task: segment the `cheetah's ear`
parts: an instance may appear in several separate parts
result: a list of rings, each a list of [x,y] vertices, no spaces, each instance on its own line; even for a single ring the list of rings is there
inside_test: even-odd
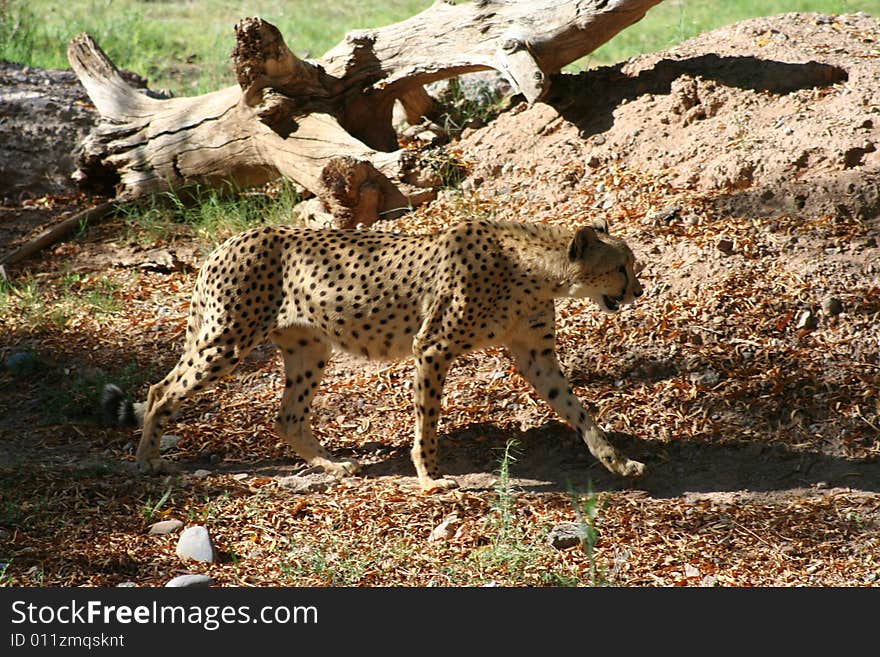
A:
[[[598,237],[594,228],[586,226],[579,229],[576,233],[569,247],[568,254],[570,261],[574,261],[582,257],[585,251],[594,245],[599,241]]]
[[[607,221],[604,218],[598,217],[593,219],[593,227],[596,231],[602,233],[607,234],[609,233],[609,229]]]

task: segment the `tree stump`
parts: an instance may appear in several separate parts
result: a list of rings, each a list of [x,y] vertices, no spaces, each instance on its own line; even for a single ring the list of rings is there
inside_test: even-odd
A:
[[[276,27],[258,17],[245,18],[235,26],[236,44],[232,56],[238,85],[196,97],[166,98],[129,84],[90,36],[81,33],[68,46],[68,60],[101,115],[101,124],[83,141],[75,175],[86,187],[110,189],[123,201],[158,192],[186,189],[187,185],[249,187],[285,176],[315,195],[338,227],[369,225],[381,216],[392,217],[434,198],[436,177],[425,172],[416,152],[400,148],[391,120],[394,102],[402,102],[409,123],[417,123],[432,110],[432,100],[423,87],[428,83],[480,70],[497,69],[530,104],[546,95],[553,75],[643,17],[647,10],[662,0],[541,0],[537,1],[479,0],[462,4],[440,1],[408,20],[376,29],[349,32],[341,43],[317,60],[301,60],[289,48]]]

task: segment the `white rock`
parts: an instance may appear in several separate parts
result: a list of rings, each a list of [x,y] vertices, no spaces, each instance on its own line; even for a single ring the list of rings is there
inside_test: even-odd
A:
[[[191,559],[204,562],[214,562],[216,554],[209,532],[205,527],[199,525],[190,527],[183,531],[179,538],[176,550],[177,556],[184,560]]]
[[[427,541],[431,543],[443,540],[447,540],[453,534],[455,527],[459,521],[459,516],[453,513],[446,516],[441,523],[436,526],[431,532]]]
[[[153,535],[162,535],[172,533],[177,531],[183,527],[184,523],[180,520],[172,519],[154,523],[150,527],[148,534]]]
[[[817,328],[818,324],[816,317],[811,310],[803,310],[799,316],[797,321],[796,328],[800,329],[811,330]]]
[[[164,587],[178,587],[182,588],[197,587],[209,587],[213,585],[214,579],[206,575],[198,574],[186,574],[174,578],[167,583]]]

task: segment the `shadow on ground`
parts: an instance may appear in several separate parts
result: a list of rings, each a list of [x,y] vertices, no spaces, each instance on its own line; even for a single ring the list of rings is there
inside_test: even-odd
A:
[[[659,498],[678,497],[688,493],[789,491],[793,489],[846,487],[867,492],[880,492],[880,460],[855,461],[807,451],[795,451],[784,446],[746,442],[722,444],[663,443],[641,440],[621,433],[611,434],[611,440],[629,456],[646,463],[647,473],[639,480],[625,480],[614,476],[597,463],[569,429],[560,423],[552,422],[517,435],[491,425],[473,425],[447,436],[441,444],[443,472],[454,475],[464,489],[480,489],[493,487],[506,441],[512,438],[518,441],[509,467],[516,486],[535,492],[586,491],[589,486],[595,491],[635,489]],[[413,468],[406,453],[365,468],[364,476],[410,475]]]

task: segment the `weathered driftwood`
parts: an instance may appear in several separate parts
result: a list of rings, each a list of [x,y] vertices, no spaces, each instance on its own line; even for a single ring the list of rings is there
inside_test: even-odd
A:
[[[68,47],[69,61],[102,116],[102,122],[83,143],[78,174],[83,182],[114,187],[120,201],[192,184],[245,187],[285,176],[315,194],[339,225],[370,224],[381,215],[398,213],[432,198],[436,177],[420,168],[417,153],[400,149],[391,121],[394,102],[400,100],[412,124],[431,112],[432,102],[422,85],[469,72],[498,69],[530,103],[543,98],[553,74],[588,53],[640,18],[662,0],[480,0],[464,4],[438,2],[410,19],[381,28],[349,32],[343,42],[315,61],[299,59],[288,47],[278,29],[260,18],[247,18],[237,23],[233,62],[238,85],[197,97],[165,99],[128,84],[90,36],[81,34]]]
[[[117,204],[113,202],[104,202],[90,208],[77,212],[46,229],[27,241],[0,260],[0,267],[17,263],[25,259],[47,247],[61,240],[71,233],[91,221],[99,220],[113,213],[117,208]],[[0,274],[1,278],[6,278],[6,274]]]

